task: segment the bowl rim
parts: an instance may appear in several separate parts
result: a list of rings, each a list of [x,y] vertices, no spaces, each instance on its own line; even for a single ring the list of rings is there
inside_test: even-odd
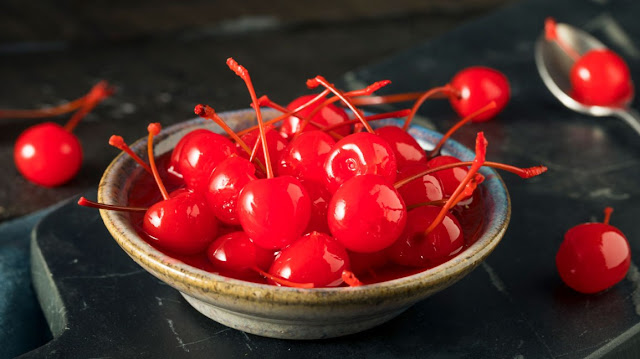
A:
[[[499,191],[492,192],[492,199],[503,206],[500,210],[500,216],[490,218],[490,223],[484,222],[484,232],[476,241],[455,257],[435,267],[407,276],[382,282],[355,287],[313,288],[309,289],[285,287],[249,282],[224,276],[198,269],[171,257],[156,249],[138,235],[128,220],[128,215],[116,211],[100,210],[101,216],[107,228],[120,247],[137,262],[157,277],[159,273],[177,280],[191,290],[197,289],[196,293],[211,293],[230,296],[256,302],[261,301],[267,296],[270,302],[280,303],[315,304],[331,305],[337,303],[361,303],[364,298],[391,299],[400,294],[409,296],[428,291],[430,287],[454,277],[461,277],[485,259],[502,239],[511,217],[511,201],[505,183],[497,172],[490,168],[484,166],[481,170],[486,179],[481,186]],[[115,196],[123,186],[117,173],[124,167],[132,166],[134,161],[126,153],[120,152],[109,165],[101,178],[98,189],[98,201],[109,204],[124,204],[117,202]],[[156,138],[155,149],[159,149],[157,145],[170,136],[190,128],[194,129],[202,127],[212,121],[196,118],[165,127]],[[455,140],[449,139],[443,148],[445,152],[473,154],[470,150]],[[248,116],[254,109],[243,109],[218,113],[226,121],[235,116]],[[146,135],[131,145],[131,149],[138,154],[146,153],[147,136]],[[418,132],[438,139],[442,134],[414,124],[410,128],[410,132]],[[262,110],[265,119],[280,113],[275,111]],[[382,124],[398,123],[397,119],[378,122]]]

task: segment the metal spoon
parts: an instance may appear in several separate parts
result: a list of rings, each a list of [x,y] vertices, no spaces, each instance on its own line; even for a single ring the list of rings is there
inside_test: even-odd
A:
[[[556,43],[546,40],[544,33],[538,38],[535,49],[535,59],[538,70],[545,84],[556,98],[567,107],[581,113],[594,116],[617,116],[626,122],[640,135],[640,114],[629,107],[632,98],[618,106],[611,107],[586,105],[577,101],[570,96],[571,86],[569,78],[570,70],[574,62]],[[587,33],[581,30],[566,24],[558,23],[556,28],[557,36],[563,41],[581,54],[593,49],[607,48],[606,46]]]

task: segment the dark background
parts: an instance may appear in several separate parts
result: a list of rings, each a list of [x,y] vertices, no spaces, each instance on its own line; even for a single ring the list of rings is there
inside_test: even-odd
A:
[[[12,162],[13,144],[19,134],[38,120],[0,120],[0,221],[30,213],[97,185],[102,172],[118,151],[107,145],[110,134],[121,134],[129,143],[145,135],[147,122],[158,122],[167,125],[193,117],[192,109],[196,103],[204,102],[221,111],[247,107],[249,99],[244,86],[224,65],[226,57],[233,57],[250,70],[258,91],[281,103],[286,103],[306,90],[304,80],[320,73],[335,83],[348,71],[377,62],[393,54],[421,43],[460,24],[481,16],[510,2],[506,0],[399,0],[391,2],[382,0],[276,1],[69,1],[55,0],[29,1],[0,1],[0,108],[34,108],[61,103],[81,96],[97,81],[104,79],[116,86],[117,93],[98,107],[74,132],[83,143],[85,159],[79,175],[68,184],[52,189],[39,187],[28,182],[19,175]],[[63,116],[54,120],[62,124],[69,118]]]

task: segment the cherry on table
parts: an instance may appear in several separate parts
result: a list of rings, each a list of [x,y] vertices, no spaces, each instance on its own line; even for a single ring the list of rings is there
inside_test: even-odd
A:
[[[612,209],[608,206],[605,210],[605,219],[603,223],[583,223],[569,229],[565,234],[564,239],[556,255],[556,265],[561,278],[568,286],[577,291],[585,294],[600,292],[613,286],[625,277],[630,266],[631,260],[631,254],[629,244],[624,234],[617,228],[609,224],[609,220]]]
[[[504,74],[492,68],[480,66],[474,66],[465,69],[457,73],[450,82],[451,86],[458,91],[459,96],[450,96],[450,104],[461,117],[466,117],[479,110],[493,101],[495,101],[496,107],[477,116],[471,121],[476,122],[481,122],[489,120],[504,109],[508,102],[510,97],[510,88],[508,80]]]

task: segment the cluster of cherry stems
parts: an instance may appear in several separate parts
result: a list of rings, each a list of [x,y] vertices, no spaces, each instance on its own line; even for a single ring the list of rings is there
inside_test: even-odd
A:
[[[195,113],[214,121],[228,133],[229,138],[200,128],[183,137],[171,154],[165,179],[178,188],[169,194],[165,188],[153,158],[153,138],[160,130],[160,124],[149,124],[149,165],[132,152],[120,136],[112,136],[109,143],[131,154],[155,179],[164,199],[148,208],[99,205],[82,198],[83,205],[144,213],[142,229],[154,245],[177,254],[188,255],[205,251],[216,268],[230,276],[247,280],[257,273],[273,284],[306,288],[361,284],[356,275],[371,274],[388,262],[423,269],[442,263],[459,253],[465,244],[460,223],[451,210],[470,204],[475,188],[484,179],[477,172],[482,165],[510,171],[526,178],[545,172],[544,166],[523,169],[485,161],[486,141],[482,133],[477,135],[475,160],[468,162],[439,154],[444,141],[464,123],[487,121],[503,109],[510,98],[507,78],[496,70],[475,66],[459,72],[449,84],[425,92],[372,97],[372,93],[390,83],[384,80],[360,90],[342,93],[320,75],[306,82],[309,88],[325,87],[319,94],[302,96],[283,108],[265,96],[257,99],[248,71],[230,58],[226,64],[247,83],[259,126],[234,133],[210,106],[197,105]],[[82,98],[56,108],[37,111],[0,111],[0,117],[42,117],[78,110],[64,127],[48,122],[32,127],[19,136],[13,156],[20,172],[31,181],[44,186],[58,186],[75,176],[82,161],[82,149],[72,130],[87,113],[114,91],[103,81]],[[620,231],[608,224],[611,209],[607,209],[605,223],[579,225],[568,232],[555,260],[562,278],[570,287],[585,293],[597,292],[615,284],[626,274],[630,261],[628,243]],[[629,71],[623,60],[609,49],[593,50],[581,56],[558,38],[553,19],[546,20],[547,40],[556,42],[575,62],[570,76],[574,99],[591,105],[619,104],[633,95]],[[429,98],[445,97],[462,118],[428,154],[406,131],[418,108]],[[365,117],[357,106],[416,100],[410,109]],[[368,122],[391,117],[406,117],[404,125],[372,128]],[[273,107],[283,114],[264,123],[259,107]],[[608,249],[602,245],[605,232],[617,236]],[[334,103],[338,101],[355,115],[355,120]],[[611,257],[619,257],[614,266],[603,263]]]

